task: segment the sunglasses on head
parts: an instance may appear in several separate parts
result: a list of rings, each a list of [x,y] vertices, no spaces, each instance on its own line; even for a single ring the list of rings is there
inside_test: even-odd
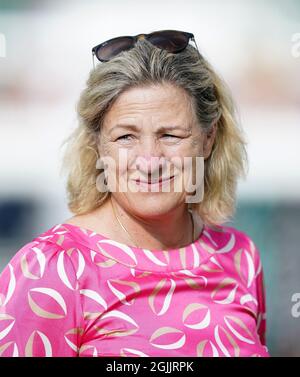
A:
[[[117,55],[123,51],[129,50],[135,46],[136,42],[140,39],[145,39],[158,48],[166,50],[171,53],[178,53],[184,50],[188,46],[190,39],[194,42],[200,57],[200,55],[194,36],[192,33],[174,30],[163,30],[159,31],[155,31],[149,34],[139,34],[135,36],[122,36],[111,39],[104,42],[92,48],[93,60],[93,66],[94,64],[94,56],[96,56],[98,60],[102,62],[106,62],[110,60]]]

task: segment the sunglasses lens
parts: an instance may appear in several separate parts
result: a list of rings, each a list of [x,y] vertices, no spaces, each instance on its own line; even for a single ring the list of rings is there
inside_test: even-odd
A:
[[[150,34],[147,39],[154,45],[158,47],[166,50],[169,52],[174,53],[179,52],[186,48],[188,44],[189,40],[189,36],[188,35],[178,31],[164,31],[160,32],[155,32]]]
[[[134,41],[133,38],[127,37],[119,37],[108,41],[97,49],[96,54],[97,58],[102,61],[107,61],[111,59],[118,54],[123,51],[131,49],[134,45]]]

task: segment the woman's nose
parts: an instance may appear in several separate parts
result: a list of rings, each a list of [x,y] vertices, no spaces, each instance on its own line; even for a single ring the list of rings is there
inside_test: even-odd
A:
[[[157,172],[159,172],[159,170],[163,165],[161,157],[157,156],[153,156],[143,155],[142,156],[138,156],[136,160],[136,169],[142,172],[147,175],[148,174],[153,174]]]
[[[146,174],[154,173],[156,171],[163,165],[162,159],[163,155],[158,142],[154,138],[150,137],[144,137],[139,146],[139,150],[137,154],[136,163],[136,168]]]

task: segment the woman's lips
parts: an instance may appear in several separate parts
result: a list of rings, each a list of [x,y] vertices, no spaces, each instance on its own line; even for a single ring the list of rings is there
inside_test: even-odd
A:
[[[160,186],[165,183],[170,181],[173,180],[174,176],[170,176],[172,177],[162,178],[158,179],[160,180],[153,181],[149,181],[135,180],[136,184],[142,186],[148,186],[146,187],[153,186]]]

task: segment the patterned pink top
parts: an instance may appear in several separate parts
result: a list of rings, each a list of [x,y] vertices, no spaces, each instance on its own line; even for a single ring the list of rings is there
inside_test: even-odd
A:
[[[244,233],[228,226],[210,227],[206,225],[198,239],[186,247],[170,250],[150,250],[126,246],[88,229],[69,224],[57,224],[28,243],[17,252],[0,276],[0,356],[7,356],[174,356],[269,356],[265,341],[266,324],[263,273],[259,252],[250,238]]]

